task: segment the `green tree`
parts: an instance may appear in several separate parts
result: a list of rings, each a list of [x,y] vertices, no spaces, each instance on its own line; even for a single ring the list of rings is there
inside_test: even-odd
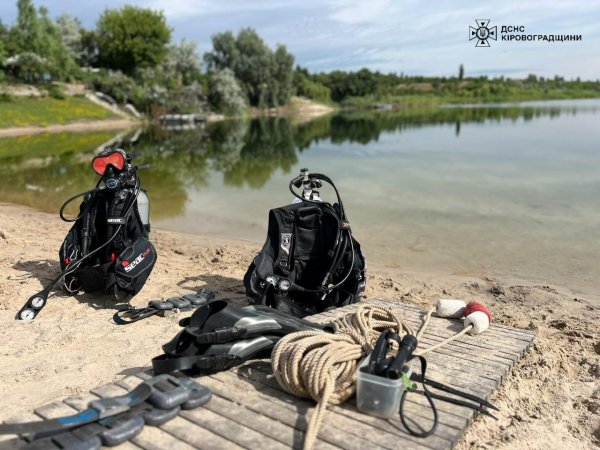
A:
[[[313,81],[307,69],[297,66],[293,78],[293,88],[296,95],[314,100],[319,102],[328,103],[331,101],[331,90],[327,87],[320,83]]]
[[[58,31],[58,33],[65,48],[69,51],[71,55],[76,61],[80,60],[83,51],[82,38],[83,27],[78,19],[73,17],[66,13],[64,13],[56,19],[56,24]]]
[[[79,60],[80,67],[93,67],[98,65],[99,55],[97,37],[97,33],[93,30],[88,30],[82,29],[81,34],[81,52]]]
[[[212,37],[213,50],[205,54],[204,58],[209,70],[218,71],[230,69],[240,84],[250,104],[258,107],[284,105],[291,95],[293,75],[293,56],[289,54],[284,46],[279,46],[274,53],[252,28],[244,28],[235,37],[231,32],[219,33]]]
[[[137,68],[151,67],[161,64],[164,60],[168,52],[168,46],[171,36],[171,29],[167,26],[164,14],[153,10],[126,5],[120,9],[105,10],[97,24],[97,34],[98,56],[100,66],[112,69],[120,70],[129,75],[133,74]]]
[[[200,74],[201,66],[201,61],[197,50],[197,46],[196,42],[182,39],[180,43],[172,45],[169,48],[165,64],[169,71],[173,73],[179,84],[188,85],[197,80]]]
[[[278,86],[277,93],[277,97],[273,99],[273,103],[280,105],[287,104],[292,93],[294,57],[287,51],[286,47],[282,45],[278,45],[273,57],[273,77],[277,82]]]
[[[246,107],[246,102],[243,91],[236,79],[232,70],[226,69],[211,72],[209,80],[209,100],[211,104],[217,110],[224,113],[241,114]]]
[[[63,43],[59,29],[49,17],[47,8],[41,6],[39,9],[41,27],[45,42],[46,50],[40,54],[48,59],[50,67],[50,74],[59,79],[66,79],[74,77],[78,72],[78,67],[68,48]]]
[[[42,29],[35,6],[33,4],[32,0],[17,0],[17,6],[18,12],[16,24],[10,29],[9,49],[10,53],[14,55],[24,52],[31,52],[41,55],[45,48],[43,37]]]
[[[16,76],[29,81],[38,81],[49,76],[53,78],[64,79],[71,77],[77,73],[77,67],[73,59],[63,44],[58,29],[48,16],[48,11],[44,6],[36,10],[31,0],[18,0],[17,4],[18,10],[17,22],[11,29],[9,35],[9,53],[16,56],[17,60],[14,64]]]
[[[5,59],[7,55],[7,50],[8,30],[0,20],[0,66],[3,66],[4,64]]]

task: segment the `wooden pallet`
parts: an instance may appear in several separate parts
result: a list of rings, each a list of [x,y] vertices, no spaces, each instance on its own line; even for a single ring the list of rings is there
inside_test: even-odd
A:
[[[194,410],[181,412],[180,416],[158,428],[147,426],[140,435],[117,449],[218,449],[259,448],[264,450],[290,448],[301,448],[307,424],[307,416],[313,413],[314,402],[297,398],[283,392],[274,379],[268,359],[250,362],[229,371],[196,379],[213,390],[214,396],[205,406]],[[534,337],[534,332],[496,324],[492,324],[489,330],[478,336],[465,336],[428,355],[428,377],[487,399],[531,344]],[[344,405],[329,408],[324,420],[315,449],[393,449],[400,448],[423,449],[446,449],[454,447],[476,415],[472,410],[438,401],[439,425],[435,434],[425,439],[415,438],[406,433],[399,419],[383,420],[359,413],[351,400]],[[86,407],[89,401],[96,398],[123,394],[151,375],[149,370],[91,390],[90,393],[69,398],[37,408],[33,414],[19,417],[19,421],[44,419],[72,414]],[[434,318],[420,343],[424,347],[434,344],[462,329],[462,322]],[[431,416],[425,397],[414,394],[408,397],[406,409],[415,422],[428,427]],[[417,307],[371,298],[368,303],[393,307],[402,313],[404,318],[417,329],[424,312]],[[314,316],[310,320],[323,323],[356,309],[356,304]],[[25,441],[12,439],[0,443],[0,448],[19,448],[25,446]]]

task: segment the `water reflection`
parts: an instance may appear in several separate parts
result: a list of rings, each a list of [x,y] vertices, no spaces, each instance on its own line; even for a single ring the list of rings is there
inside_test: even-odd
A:
[[[456,137],[460,136],[462,123],[499,123],[505,121],[530,121],[543,117],[555,118],[564,115],[576,115],[581,108],[593,113],[598,112],[598,104],[581,102],[575,105],[571,102],[568,107],[559,104],[543,105],[478,107],[347,113],[324,117],[304,123],[294,124],[284,118],[263,118],[252,120],[231,120],[214,123],[202,129],[175,132],[153,128],[145,130],[134,147],[127,148],[135,153],[137,163],[150,164],[152,168],[141,173],[144,186],[151,192],[154,219],[165,219],[185,214],[189,190],[206,188],[211,172],[223,173],[224,185],[240,188],[260,189],[267,183],[275,171],[280,170],[287,173],[298,163],[298,154],[325,140],[336,145],[351,144],[366,145],[379,140],[383,134],[398,133],[421,127],[454,126]],[[75,193],[88,189],[97,179],[89,167],[92,152],[112,137],[111,132],[43,134],[24,137],[0,139],[0,200],[29,205],[44,211],[56,211],[64,199]]]

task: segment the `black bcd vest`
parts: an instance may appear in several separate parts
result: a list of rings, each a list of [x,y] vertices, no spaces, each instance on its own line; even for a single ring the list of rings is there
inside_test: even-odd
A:
[[[247,296],[252,303],[270,306],[301,317],[357,302],[364,292],[366,263],[358,242],[351,236],[348,223],[340,218],[340,212],[338,204],[331,205],[327,203],[302,201],[270,210],[267,239],[262,249],[252,262],[244,278]],[[323,284],[327,276],[327,283]]]
[[[86,259],[71,273],[65,276],[64,281],[65,288],[70,294],[82,290],[86,292],[103,291],[107,294],[113,294],[117,300],[123,300],[138,293],[146,281],[153,267],[157,257],[155,249],[148,239],[148,233],[140,217],[137,206],[137,201],[133,197],[136,191],[132,186],[118,190],[100,189],[86,196],[80,206],[80,214],[64,240],[59,252],[61,269],[65,270],[71,264],[104,245],[102,249]],[[105,243],[119,230],[112,241]],[[136,202],[132,208],[128,208],[132,201]]]

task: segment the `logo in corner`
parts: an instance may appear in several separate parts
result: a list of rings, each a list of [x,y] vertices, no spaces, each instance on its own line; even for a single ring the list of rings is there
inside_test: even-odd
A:
[[[490,47],[488,40],[490,39],[497,40],[497,26],[491,27],[488,26],[490,21],[489,19],[477,19],[475,20],[477,27],[469,26],[469,41],[476,39],[477,41],[475,47]]]
[[[291,233],[281,233],[281,240],[280,245],[282,249],[285,253],[289,255],[291,243],[292,235]]]

